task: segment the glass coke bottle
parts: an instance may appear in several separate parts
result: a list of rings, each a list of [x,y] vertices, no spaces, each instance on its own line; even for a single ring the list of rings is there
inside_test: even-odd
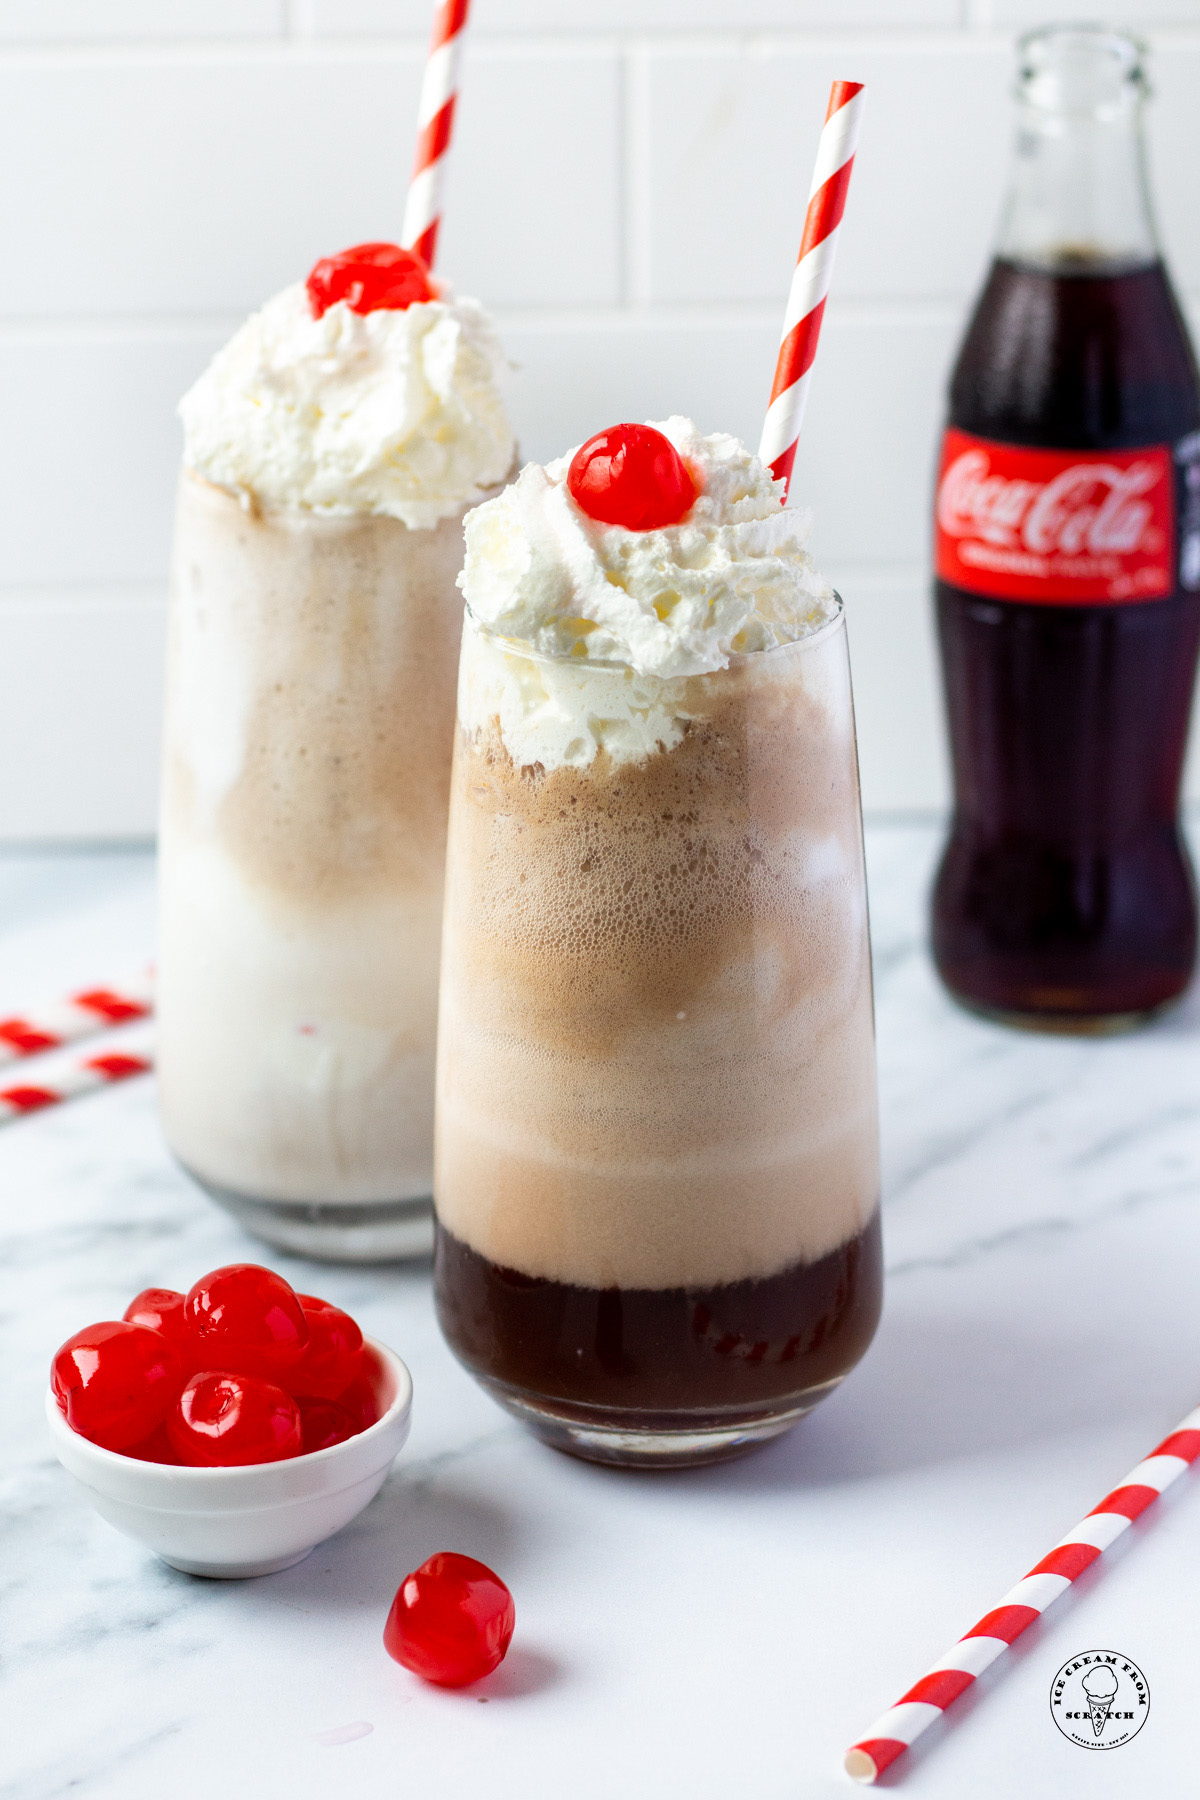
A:
[[[1152,1014],[1186,987],[1196,955],[1197,915],[1192,871],[1178,821],[1179,794],[1200,633],[1200,383],[1186,331],[1157,246],[1143,164],[1140,120],[1145,90],[1139,45],[1119,33],[1084,27],[1040,31],[1022,39],[1016,158],[997,251],[954,369],[936,499],[936,599],[955,788],[955,809],[933,901],[933,950],[942,980],[967,1005],[1019,1025],[1083,1033],[1119,1029]]]

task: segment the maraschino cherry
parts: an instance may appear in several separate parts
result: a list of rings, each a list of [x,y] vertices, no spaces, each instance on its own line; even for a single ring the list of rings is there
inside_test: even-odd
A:
[[[569,493],[585,514],[597,522],[623,526],[631,530],[653,530],[679,523],[693,506],[698,487],[690,469],[666,436],[648,425],[621,423],[595,435],[577,451],[570,464],[566,483]]]
[[[122,1453],[133,1459],[160,1464],[178,1466],[180,1460],[171,1444],[165,1423],[158,1426],[149,1436],[127,1447]]]
[[[315,1296],[297,1294],[309,1332],[307,1347],[288,1377],[288,1388],[294,1395],[336,1400],[361,1371],[363,1336],[358,1324],[344,1311]]]
[[[271,1382],[285,1379],[300,1360],[308,1342],[308,1329],[301,1303],[288,1283],[280,1276],[260,1265],[237,1264],[223,1267],[201,1278],[188,1292],[183,1306],[186,1325],[196,1345],[194,1365],[197,1369],[258,1376]]]
[[[426,262],[415,252],[387,242],[365,243],[317,261],[307,279],[306,287],[314,319],[320,319],[332,304],[343,302],[355,313],[364,314],[377,310],[406,310],[411,304],[427,302],[437,297]]]
[[[74,1431],[107,1450],[122,1451],[150,1435],[163,1421],[181,1389],[182,1371],[179,1360],[165,1336],[138,1323],[104,1321],[78,1331],[61,1346],[52,1362],[51,1385],[57,1405]]]
[[[302,1425],[298,1404],[285,1390],[256,1376],[206,1372],[193,1376],[185,1385],[167,1420],[167,1439],[181,1462],[193,1466],[222,1466],[256,1464],[289,1458],[302,1454]]]
[[[337,1398],[338,1406],[348,1413],[354,1421],[355,1433],[367,1429],[376,1423],[380,1416],[379,1408],[373,1388],[365,1375],[359,1375]]]
[[[296,1402],[301,1416],[302,1438],[302,1450],[305,1455],[331,1447],[357,1434],[360,1429],[355,1418],[335,1400],[300,1395]]]
[[[330,1449],[376,1424],[381,1411],[360,1326],[345,1312],[317,1296],[297,1295],[285,1279],[261,1265],[235,1264],[211,1271],[187,1292],[149,1287],[132,1299],[122,1320],[91,1325],[61,1346],[52,1363],[52,1392],[70,1427],[97,1444],[143,1462],[208,1467],[269,1462]]]
[[[182,1292],[158,1288],[147,1288],[138,1294],[125,1310],[122,1319],[160,1332],[172,1345],[180,1359],[185,1375],[190,1375],[195,1369],[195,1344],[187,1327],[184,1314],[185,1296]]]
[[[385,1625],[384,1646],[396,1661],[432,1683],[449,1687],[464,1686],[492,1672],[506,1655],[513,1633],[516,1615],[510,1591],[494,1572],[477,1560],[457,1553],[443,1552],[434,1555],[404,1579],[397,1592]]]

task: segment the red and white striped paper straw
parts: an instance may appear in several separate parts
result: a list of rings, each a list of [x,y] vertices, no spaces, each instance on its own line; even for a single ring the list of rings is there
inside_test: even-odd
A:
[[[15,1083],[0,1089],[0,1125],[140,1074],[151,1072],[153,1065],[153,1044],[148,1030],[130,1035],[120,1051],[112,1050],[80,1058],[37,1082]]]
[[[0,1065],[44,1053],[106,1029],[149,1016],[153,1009],[153,979],[149,971],[112,984],[78,991],[61,1000],[39,1006],[27,1012],[0,1018]]]
[[[758,456],[778,480],[790,481],[835,257],[839,229],[844,211],[864,104],[864,85],[858,82],[834,81],[818,150],[800,250],[791,285],[772,390]]]
[[[418,138],[401,239],[404,247],[417,251],[429,267],[433,266],[441,217],[443,189],[458,89],[461,54],[470,0],[442,0],[435,15],[429,52],[423,78],[418,111]]]
[[[1200,1454],[1200,1408],[1196,1409],[1070,1532],[881,1718],[846,1754],[843,1766],[853,1779],[867,1785],[900,1756],[989,1665],[1057,1599]]]

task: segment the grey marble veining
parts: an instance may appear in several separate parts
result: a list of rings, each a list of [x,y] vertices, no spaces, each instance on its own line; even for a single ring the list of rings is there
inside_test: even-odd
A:
[[[530,1441],[457,1369],[436,1332],[425,1267],[335,1270],[261,1251],[174,1169],[161,1143],[148,1079],[0,1129],[0,1334],[7,1398],[2,1456],[0,1790],[6,1800],[284,1797],[570,1800],[676,1800],[714,1790],[764,1800],[846,1794],[839,1752],[1200,1398],[1200,996],[1136,1037],[1088,1042],[1017,1035],[959,1013],[940,991],[924,949],[924,896],[938,840],[934,827],[876,825],[868,835],[877,990],[889,1290],[884,1326],[861,1370],[789,1438],[735,1465],[667,1476],[629,1476],[572,1463]],[[40,1411],[47,1361],[57,1342],[88,1319],[115,1315],[144,1284],[188,1285],[207,1266],[255,1255],[346,1306],[407,1359],[417,1384],[413,1437],[380,1496],[355,1524],[295,1569],[258,1581],[221,1585],[176,1574],[103,1524],[52,1458]],[[901,1784],[915,1796],[1003,1800],[1186,1792],[1199,1658],[1191,1604],[1200,1575],[1200,1495],[1189,1477],[978,1686],[911,1759]],[[0,858],[0,999],[16,1004],[137,965],[153,941],[152,871],[147,856]],[[379,1637],[395,1583],[438,1547],[476,1553],[504,1573],[516,1596],[519,1632],[507,1663],[478,1694],[428,1690],[387,1660]],[[1049,1679],[1070,1653],[1101,1643],[1135,1656],[1152,1683],[1152,1718],[1129,1747],[1090,1757],[1059,1736],[1048,1717]]]

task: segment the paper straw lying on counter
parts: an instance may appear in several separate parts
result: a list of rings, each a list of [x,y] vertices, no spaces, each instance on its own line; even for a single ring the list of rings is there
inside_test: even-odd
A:
[[[459,69],[470,0],[442,0],[436,11],[418,106],[418,138],[402,230],[401,244],[419,254],[430,268],[434,264],[442,210],[442,199],[459,82]]]
[[[118,1025],[148,1017],[153,1011],[153,975],[148,970],[113,984],[86,989],[22,1013],[0,1018],[0,1065],[41,1054]]]
[[[939,1661],[845,1754],[844,1767],[853,1780],[868,1784],[901,1755],[1004,1650],[1057,1599],[1200,1454],[1200,1411],[1198,1407],[1070,1532]]]
[[[837,245],[860,127],[864,98],[863,84],[840,80],[833,83],[819,145],[798,259],[792,278],[770,401],[758,455],[776,478],[790,483]]]
[[[74,1060],[35,1081],[15,1082],[0,1088],[0,1125],[140,1074],[149,1073],[153,1067],[153,1035],[150,1026],[130,1032],[122,1041],[121,1050],[110,1049]]]

